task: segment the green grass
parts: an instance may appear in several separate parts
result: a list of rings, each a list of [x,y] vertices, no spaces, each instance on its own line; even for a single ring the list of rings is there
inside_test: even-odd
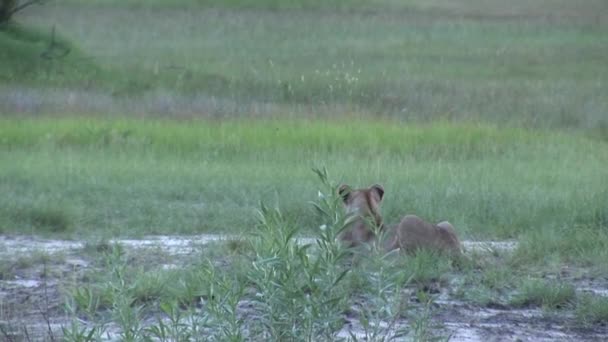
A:
[[[606,6],[604,2],[591,0],[574,6],[568,1],[515,1],[506,6],[498,2],[461,1],[403,2],[384,0],[371,2],[303,1],[186,1],[138,2],[60,1],[30,9],[16,19],[47,33],[54,24],[58,32],[91,59],[85,64],[74,61],[65,64],[71,67],[55,80],[34,66],[32,75],[9,77],[3,111],[34,113],[138,114],[170,117],[301,116],[339,117],[351,114],[395,117],[407,121],[426,121],[438,119],[507,123],[537,127],[582,128],[606,139],[606,66]]]
[[[332,338],[347,313],[360,323],[368,340],[384,338],[395,321],[407,316],[409,325],[396,333],[418,339],[435,339],[432,289],[449,286],[451,294],[480,307],[539,307],[573,314],[581,327],[606,324],[606,301],[577,293],[575,275],[561,267],[576,266],[578,275],[606,275],[608,212],[607,206],[608,121],[607,6],[605,1],[517,0],[507,2],[471,0],[440,1],[196,0],[58,0],[20,12],[0,33],[0,233],[84,238],[90,242],[82,252],[96,259],[92,270],[67,289],[67,310],[77,318],[64,331],[68,340],[100,339],[110,321],[122,328],[122,339],[188,340],[190,332],[215,327],[209,332],[218,340],[240,340],[244,332],[277,340]],[[432,222],[450,220],[462,239],[516,239],[517,250],[489,255],[469,254],[457,265],[433,255],[385,256],[373,249],[363,256],[355,255],[351,269],[330,233],[317,229],[331,219],[313,211],[309,201],[324,201],[310,168],[328,166],[333,181],[361,187],[380,182],[387,191],[382,208],[386,223],[396,223],[403,215],[414,213]],[[133,256],[107,239],[152,234],[195,234],[205,232],[234,233],[244,238],[204,249],[199,258],[174,269],[161,269],[143,260],[168,263],[168,255],[155,250]],[[253,319],[244,320],[236,313],[241,299],[252,302]],[[318,237],[322,241],[311,247],[294,244],[292,234]],[[22,271],[15,263],[0,264],[0,277],[8,279]],[[403,288],[414,290],[419,303],[414,305],[403,296]],[[77,322],[83,318],[95,324],[86,327]]]
[[[0,61],[3,65],[0,69],[0,80],[7,84],[22,84],[25,80],[30,84],[51,84],[57,86],[77,87],[83,85],[84,79],[97,77],[101,71],[90,59],[73,44],[58,34],[53,35],[53,29],[35,29],[25,25],[13,22],[0,25],[0,44],[4,47],[0,53]]]
[[[14,220],[22,222],[36,230],[43,232],[44,231],[48,231],[52,233],[60,233],[68,231],[72,225],[70,214],[63,208],[55,208],[51,206],[47,208],[36,208],[19,210],[13,213],[7,213],[14,215]]]
[[[576,309],[576,316],[579,322],[588,327],[595,325],[604,325],[608,324],[608,298],[604,297],[605,296],[583,295],[579,302]]]
[[[603,186],[606,144],[582,136],[472,124],[451,124],[405,125],[388,121],[355,120],[348,123],[337,121],[194,121],[190,122],[76,119],[3,120],[0,127],[0,187],[7,196],[2,198],[2,231],[41,233],[44,229],[85,234],[110,232],[121,236],[159,233],[246,232],[254,220],[254,212],[260,200],[281,205],[287,217],[310,231],[319,225],[307,202],[316,197],[316,186],[310,172],[311,167],[326,165],[336,178],[354,186],[365,186],[378,182],[385,186],[387,194],[383,208],[387,222],[396,222],[407,213],[415,213],[431,221],[451,220],[465,238],[504,238],[586,224],[592,231],[605,226],[605,193]]]
[[[576,292],[574,287],[570,284],[557,282],[551,282],[535,279],[527,279],[521,283],[520,293],[513,298],[512,304],[519,307],[539,306],[545,309],[556,309],[565,308],[574,304],[576,300]]]
[[[293,220],[278,202],[276,209],[262,204],[258,209],[250,230],[242,231],[240,239],[207,245],[195,253],[179,259],[179,267],[168,269],[160,266],[175,262],[156,249],[131,251],[103,241],[86,245],[82,251],[94,258],[91,268],[66,283],[66,307],[72,320],[63,331],[68,340],[83,340],[82,335],[101,336],[112,326],[118,327],[119,338],[134,341],[152,337],[182,340],[202,329],[219,340],[239,340],[254,336],[270,336],[270,340],[299,339],[333,340],[345,324],[344,317],[359,325],[366,339],[375,340],[394,335],[426,340],[438,338],[437,325],[434,319],[436,291],[449,288],[449,297],[455,291],[459,298],[480,307],[544,308],[548,313],[577,315],[567,319],[565,324],[586,328],[604,324],[603,301],[590,307],[588,297],[579,297],[571,278],[574,274],[563,273],[568,278],[553,280],[529,277],[531,267],[551,277],[557,274],[533,258],[524,266],[514,262],[522,255],[476,254],[465,256],[456,264],[431,253],[420,253],[414,256],[382,253],[374,245],[365,250],[344,250],[335,239],[347,221],[337,193],[338,182],[315,183],[321,195],[313,197],[318,209],[318,223],[326,228],[307,231],[305,226]],[[581,241],[565,236],[562,245],[568,248],[585,248]],[[304,246],[293,238],[300,234],[312,235],[317,240]],[[558,252],[549,250],[545,256],[557,256]],[[530,243],[525,235],[519,240],[524,244]],[[325,182],[327,173],[317,172]],[[577,259],[568,261],[576,265]]]
[[[589,218],[593,222],[583,225],[574,223],[570,225],[548,227],[532,230],[523,234],[521,241],[512,259],[513,264],[522,267],[532,262],[550,264],[556,268],[565,263],[578,262],[584,265],[596,265],[603,273],[607,269],[600,260],[605,260],[607,255],[606,251],[608,239],[606,232],[606,222],[602,219],[598,220],[596,215],[592,211]]]
[[[186,339],[202,329],[210,336],[218,339],[235,341],[262,336],[275,340],[289,339],[296,340],[333,340],[345,324],[344,317],[360,326],[365,339],[374,340],[407,336],[419,340],[440,339],[434,319],[434,301],[437,297],[431,289],[433,285],[454,287],[481,268],[481,287],[467,287],[467,301],[480,306],[502,305],[491,291],[500,291],[512,307],[533,309],[539,307],[551,314],[566,314],[563,324],[576,329],[595,329],[605,322],[605,301],[579,294],[567,280],[552,280],[529,277],[519,283],[512,278],[524,277],[528,269],[511,267],[508,277],[498,255],[480,255],[454,268],[445,260],[428,253],[409,256],[385,255],[372,248],[358,255],[359,251],[346,251],[337,244],[335,238],[346,221],[333,183],[321,186],[322,196],[313,201],[319,206],[326,229],[314,231],[315,242],[311,245],[298,244],[293,238],[301,228],[287,220],[280,208],[260,207],[255,229],[241,240],[210,244],[176,269],[158,269],[158,259],[151,257],[145,261],[152,263],[150,270],[135,253],[116,246],[99,253],[101,269],[91,270],[86,282],[73,284],[67,291],[68,308],[73,317],[73,325],[63,328],[69,340],[80,340],[76,335],[86,334],[103,335],[110,324],[117,324],[121,339],[137,340],[155,337],[162,339]],[[407,325],[395,326],[395,322],[403,323],[407,316]],[[86,318],[87,326],[81,325],[82,317]]]
[[[152,336],[185,340],[188,333],[193,334],[204,329],[207,338],[237,341],[262,337],[272,340],[334,340],[344,324],[344,313],[350,311],[360,322],[367,338],[379,339],[395,333],[391,327],[382,327],[380,323],[389,320],[395,321],[409,310],[401,292],[421,270],[397,272],[404,265],[399,262],[388,262],[380,253],[373,253],[365,258],[365,263],[356,268],[351,267],[353,253],[341,247],[335,238],[346,223],[345,213],[341,212],[335,185],[323,184],[322,191],[328,195],[315,201],[326,214],[321,218],[328,228],[316,231],[314,244],[300,245],[293,239],[300,227],[287,221],[280,209],[261,206],[255,231],[248,235],[250,246],[239,248],[240,254],[227,254],[222,252],[232,243],[213,244],[200,251],[201,261],[192,260],[179,269],[143,271],[143,266],[133,261],[129,253],[117,247],[101,254],[104,272],[93,271],[89,284],[76,284],[68,289],[68,308],[73,317],[86,317],[91,324],[86,327],[87,333],[102,334],[111,321],[121,328],[121,338],[127,340],[140,340]],[[414,321],[409,328],[399,328],[400,337],[408,333],[431,336],[428,326],[429,316],[411,311],[410,315]],[[72,327],[67,330],[70,336],[84,332],[83,327],[74,319]],[[429,262],[430,255],[421,256],[420,266]],[[432,299],[420,293],[421,301],[432,304]],[[352,286],[362,278],[367,286]],[[158,317],[155,323],[144,319],[152,315]],[[368,305],[360,306],[362,297]],[[243,316],[243,307],[247,307],[247,315]]]

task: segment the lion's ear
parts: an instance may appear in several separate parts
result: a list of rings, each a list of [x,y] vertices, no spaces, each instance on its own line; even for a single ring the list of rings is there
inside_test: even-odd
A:
[[[382,199],[384,195],[384,189],[381,185],[377,184],[375,184],[370,187],[370,188],[378,197],[378,199],[379,203]]]
[[[344,202],[348,202],[347,201],[349,198],[352,191],[351,187],[345,184],[342,184],[338,189],[338,193]]]

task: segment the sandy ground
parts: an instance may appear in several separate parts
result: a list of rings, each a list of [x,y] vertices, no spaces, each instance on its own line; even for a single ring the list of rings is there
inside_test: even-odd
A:
[[[32,271],[0,278],[0,341],[7,340],[7,336],[15,336],[15,341],[23,340],[22,328],[27,326],[32,341],[51,341],[50,335],[59,336],[63,325],[68,323],[61,294],[61,281],[92,267],[82,251],[86,246],[85,241],[52,240],[28,236],[1,236],[0,241],[0,260],[13,260],[41,252],[45,255],[61,255],[58,262],[49,262],[45,270],[34,267]],[[435,289],[436,299],[433,304],[433,321],[442,336],[448,336],[450,341],[592,341],[608,340],[608,327],[600,326],[582,329],[565,323],[570,319],[566,314],[546,314],[540,309],[515,309],[497,304],[483,307],[453,299],[449,292],[449,285]],[[218,235],[199,235],[195,236],[155,236],[138,239],[125,239],[109,241],[120,244],[128,251],[138,253],[148,250],[161,251],[172,260],[163,266],[171,268],[178,259],[200,252],[201,246],[221,240],[227,240],[234,237]],[[465,251],[509,252],[516,248],[517,243],[513,241],[464,241]],[[576,284],[577,290],[608,296],[608,283],[588,282]],[[355,317],[346,317],[346,323],[339,336],[347,338],[350,333],[363,338],[363,332]],[[395,327],[406,326],[407,321],[396,322]],[[110,328],[109,341],[117,333]],[[304,243],[313,241],[310,239],[299,239]]]

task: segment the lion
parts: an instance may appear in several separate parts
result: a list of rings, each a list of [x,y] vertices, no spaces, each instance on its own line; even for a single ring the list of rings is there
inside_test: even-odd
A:
[[[429,223],[414,215],[405,215],[398,225],[390,227],[386,233],[386,238],[384,245],[386,252],[397,249],[412,255],[421,248],[457,256],[461,255],[461,245],[454,227],[447,221],[443,221],[436,224]],[[358,189],[353,189],[347,185],[340,186],[338,192],[343,201],[347,214],[355,215],[339,237],[347,246],[355,246],[373,241],[377,232],[383,232],[385,228],[380,210],[380,204],[384,196],[384,189],[381,185],[375,184],[368,188]],[[370,227],[370,223],[376,226]]]
[[[434,224],[425,221],[415,215],[406,215],[394,229],[392,235],[387,243],[387,250],[399,249],[410,254],[414,253],[420,249],[424,249],[441,252],[453,256],[459,256],[461,253],[461,244],[457,236],[456,231],[452,224],[447,221],[444,221]]]
[[[368,188],[362,189],[353,189],[347,185],[341,185],[337,191],[343,202],[347,215],[351,215],[348,226],[340,235],[339,239],[347,245],[351,247],[370,242],[375,238],[375,232],[383,228],[383,220],[380,211],[380,204],[384,195],[384,189],[381,185],[375,184]],[[370,228],[370,223],[376,226]]]

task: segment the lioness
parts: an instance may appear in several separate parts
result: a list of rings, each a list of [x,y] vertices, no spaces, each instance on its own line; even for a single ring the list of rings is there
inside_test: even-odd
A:
[[[339,238],[349,246],[355,246],[366,242],[370,242],[375,236],[373,227],[369,227],[370,223],[376,225],[376,228],[382,229],[383,223],[379,205],[382,200],[384,194],[384,190],[382,186],[375,184],[368,188],[364,189],[353,189],[347,185],[340,185],[338,192],[343,201],[347,214],[354,215],[351,220],[349,227],[342,232]]]
[[[387,251],[399,248],[408,253],[413,253],[420,249],[427,249],[446,252],[454,256],[461,254],[461,245],[454,228],[449,222],[444,221],[435,225],[424,221],[415,215],[406,215],[399,224],[390,228],[387,232],[385,247]],[[338,191],[344,203],[347,213],[357,215],[339,238],[348,245],[353,246],[366,242],[370,242],[375,236],[373,227],[369,227],[370,223],[375,224],[379,232],[384,229],[383,222],[379,206],[384,194],[384,188],[377,184],[365,189],[352,189],[346,185],[341,185]]]
[[[437,224],[431,224],[414,215],[406,215],[394,229],[392,234],[387,243],[387,250],[399,248],[408,253],[413,253],[419,249],[428,249],[447,253],[453,256],[458,256],[461,252],[461,245],[454,228],[448,221],[443,221]]]

